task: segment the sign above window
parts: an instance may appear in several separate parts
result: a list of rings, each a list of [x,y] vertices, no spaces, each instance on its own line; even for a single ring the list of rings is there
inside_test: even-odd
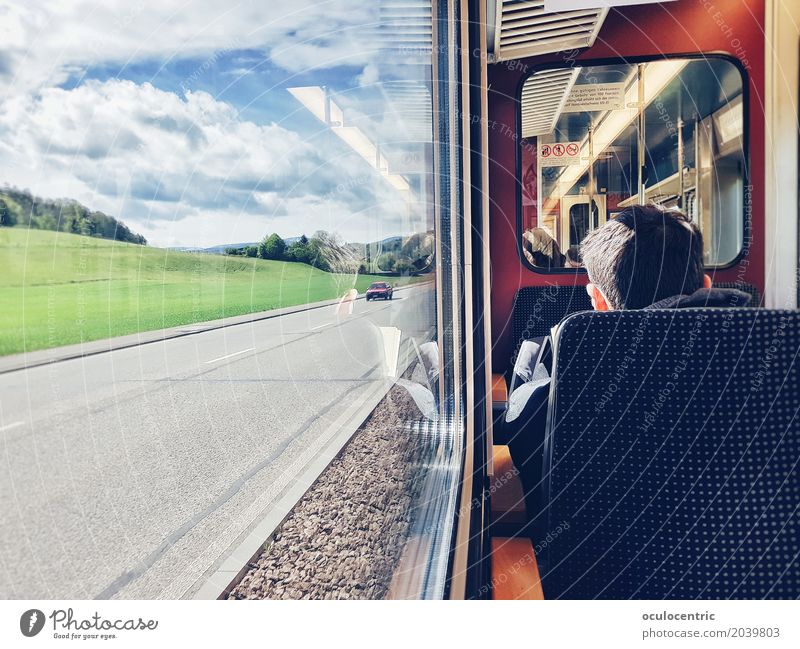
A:
[[[580,112],[621,109],[625,108],[625,97],[626,83],[585,83],[584,84],[574,85],[564,105],[562,112]]]

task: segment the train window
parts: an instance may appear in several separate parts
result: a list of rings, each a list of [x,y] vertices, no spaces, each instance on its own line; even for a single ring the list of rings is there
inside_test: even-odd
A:
[[[537,70],[523,82],[519,104],[519,238],[523,256],[528,265],[538,270],[579,266],[580,243],[586,234],[626,207],[640,202],[682,209],[704,234],[704,262],[710,267],[727,265],[736,259],[743,246],[746,185],[745,125],[742,72],[728,58],[711,56]]]
[[[6,444],[0,492],[19,496],[0,503],[6,565],[20,566],[0,579],[3,598],[150,598],[190,596],[272,598],[442,597],[461,461],[460,448],[438,423],[439,407],[454,388],[451,354],[437,327],[437,308],[453,301],[434,280],[437,233],[446,210],[434,204],[436,178],[451,176],[434,170],[432,50],[432,13],[430,1],[387,10],[382,3],[333,2],[281,8],[268,2],[175,12],[167,3],[125,13],[35,8],[16,2],[20,42],[34,42],[39,24],[49,24],[51,39],[16,59],[0,109],[0,425]],[[255,552],[258,575],[233,583]]]

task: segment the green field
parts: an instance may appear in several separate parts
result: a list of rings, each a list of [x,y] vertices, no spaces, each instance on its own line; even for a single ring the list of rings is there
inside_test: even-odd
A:
[[[304,264],[196,253],[179,252],[57,232],[19,228],[0,228],[0,355],[34,350],[187,324],[335,298],[353,286],[354,276],[327,273]],[[363,274],[354,283],[360,293],[377,277]],[[393,285],[407,284],[416,278],[392,278]]]

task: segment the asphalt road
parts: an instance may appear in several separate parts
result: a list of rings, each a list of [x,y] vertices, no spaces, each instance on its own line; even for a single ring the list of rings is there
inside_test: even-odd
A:
[[[377,326],[393,326],[422,342],[434,323],[433,292],[429,286],[399,291],[392,302],[356,302],[352,316],[338,317],[331,306],[0,375],[0,592],[1,598],[180,598],[260,515],[283,488],[320,435],[348,408],[385,378],[385,358]]]

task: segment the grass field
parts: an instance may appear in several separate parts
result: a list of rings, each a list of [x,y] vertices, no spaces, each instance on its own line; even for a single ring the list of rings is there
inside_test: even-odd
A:
[[[307,303],[337,297],[353,286],[353,276],[327,273],[303,264],[195,253],[178,252],[56,232],[15,228],[0,228],[0,355],[47,348]],[[361,293],[377,277],[363,274],[356,279],[355,286]],[[407,284],[415,278],[392,278],[394,285]]]

